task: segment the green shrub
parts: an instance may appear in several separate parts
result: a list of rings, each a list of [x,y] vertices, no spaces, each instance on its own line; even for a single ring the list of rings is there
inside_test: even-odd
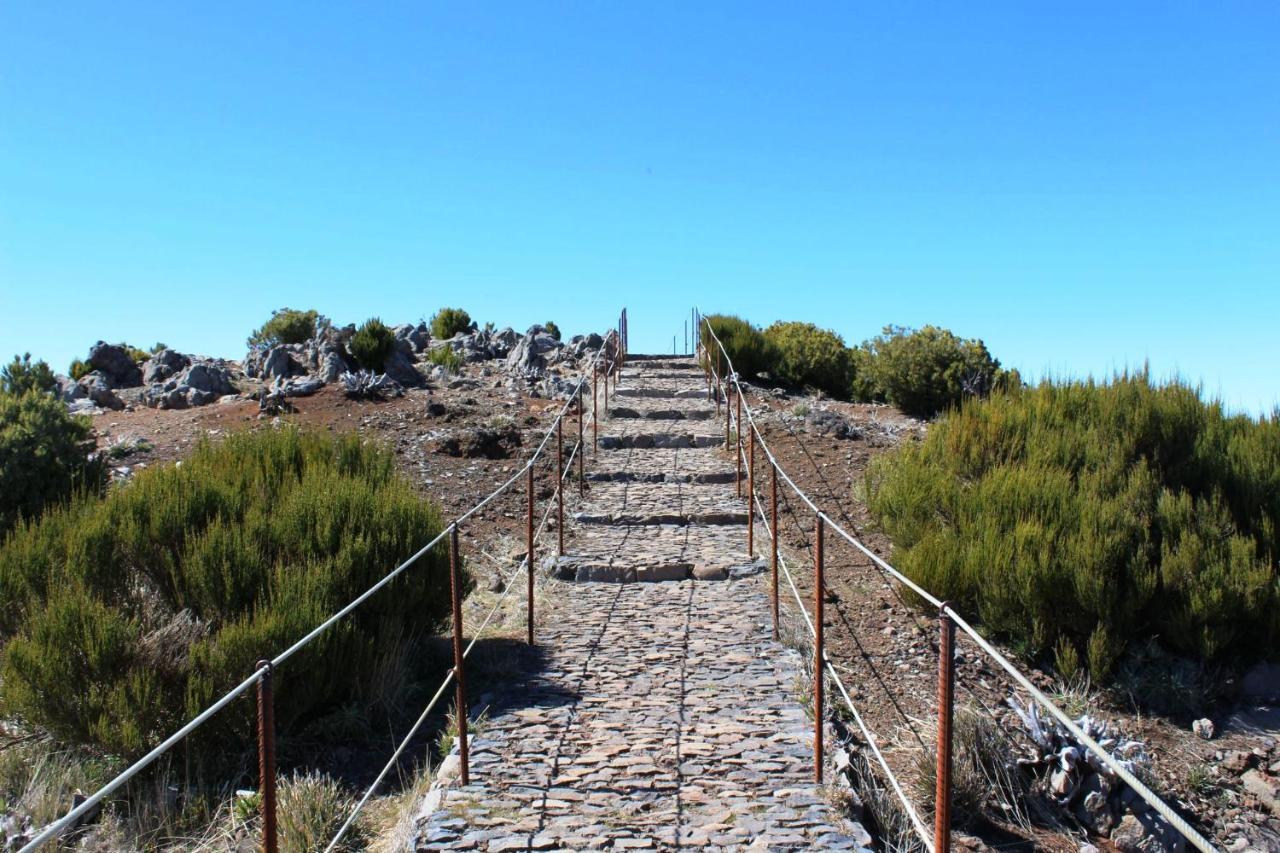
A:
[[[427,358],[432,364],[442,366],[450,373],[457,373],[464,363],[462,356],[448,345],[432,348]]]
[[[852,383],[851,358],[842,338],[833,332],[821,329],[812,324],[797,322],[776,322],[765,330],[764,334],[772,359],[770,374],[779,380],[795,385],[816,388],[831,396],[842,399],[848,397]]]
[[[469,315],[465,310],[456,308],[441,308],[430,320],[432,337],[439,339],[448,339],[469,329],[472,321]]]
[[[156,342],[149,351],[153,356],[169,348],[168,345],[162,342]]]
[[[312,338],[316,333],[318,324],[321,320],[320,315],[314,310],[303,311],[287,308],[283,308],[273,311],[272,317],[250,335],[246,342],[249,347],[268,347],[280,344],[300,344]]]
[[[30,353],[26,353],[20,358],[15,355],[12,361],[0,371],[0,392],[18,396],[30,391],[48,393],[55,390],[57,383],[53,373],[46,362],[42,360],[31,363]]]
[[[280,850],[286,853],[311,853],[325,849],[355,807],[356,801],[337,781],[324,774],[312,772],[303,774],[297,773],[280,781],[278,797],[278,826]],[[371,837],[365,820],[359,818],[347,832],[337,850],[344,851],[366,850]]]
[[[1258,420],[1225,416],[1219,404],[1203,402],[1196,391],[1178,382],[1156,387],[1145,372],[1100,385],[1090,382],[1047,383],[983,400],[970,399],[933,424],[923,442],[904,445],[895,455],[875,460],[867,475],[868,504],[894,542],[899,567],[931,591],[981,619],[989,629],[1026,645],[1032,653],[1050,653],[1064,639],[1081,654],[1095,680],[1106,680],[1132,644],[1156,636],[1170,650],[1204,661],[1245,660],[1274,652],[1280,639],[1276,560],[1280,546],[1280,414]]]
[[[125,350],[134,363],[141,363],[147,361],[151,356],[150,352],[141,348],[125,343],[119,345]]]
[[[868,342],[848,350],[851,380],[850,387],[850,399],[860,402],[886,402],[885,390],[879,385],[874,372],[874,355]]]
[[[203,442],[182,465],[146,469],[103,499],[80,499],[17,527],[0,550],[0,638],[5,644],[0,695],[6,710],[68,741],[127,757],[139,755],[249,674],[258,660],[274,656],[366,589],[442,529],[439,513],[393,472],[393,454],[350,435],[337,437],[275,430],[231,435],[219,443]],[[405,690],[405,680],[384,680],[386,650],[399,649],[407,670],[421,672],[420,636],[437,628],[450,607],[447,562],[441,549],[434,550],[278,669],[275,676],[277,726],[286,736],[344,705],[389,706],[388,690]],[[252,737],[251,715],[228,708],[192,736],[192,754],[211,764],[234,757]]]
[[[561,332],[557,324],[549,320],[544,323],[544,327],[546,330],[554,339],[558,341],[562,340]]]
[[[711,365],[720,376],[724,376],[728,369],[714,338],[718,338],[734,367],[742,377],[753,377],[772,369],[772,360],[766,339],[762,332],[742,318],[728,315],[715,314],[703,316],[703,341],[711,361]]]
[[[354,333],[347,345],[349,352],[362,368],[378,372],[382,372],[386,358],[391,354],[395,344],[395,336],[392,330],[375,317],[368,320]]]
[[[78,380],[93,371],[93,367],[83,360],[77,358],[72,361],[69,367],[68,374],[73,380]]]
[[[77,487],[95,487],[101,484],[102,465],[90,461],[92,430],[88,418],[68,415],[66,406],[53,396],[35,389],[20,395],[0,393],[0,540],[19,518],[36,518],[46,505],[67,499]]]
[[[999,362],[993,359],[980,339],[960,339],[948,330],[928,325],[917,331],[888,325],[881,336],[864,343],[863,348],[870,358],[860,357],[869,368],[869,376],[854,387],[857,398],[867,401],[882,398],[894,403],[906,413],[918,417],[929,418],[971,396],[984,396],[992,390],[999,372]]]

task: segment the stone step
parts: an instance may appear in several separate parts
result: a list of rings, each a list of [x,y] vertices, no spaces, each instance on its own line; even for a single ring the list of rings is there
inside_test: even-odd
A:
[[[675,380],[690,381],[696,379],[701,374],[695,374],[687,370],[658,370],[648,369],[641,371],[623,369],[620,374],[624,383],[631,379],[642,378],[646,380]]]
[[[627,527],[669,525],[674,526],[687,526],[694,525],[705,526],[746,525],[748,519],[746,510],[739,512],[729,511],[659,512],[613,512],[609,513],[585,511],[574,515],[573,520],[580,524],[623,526]]]
[[[711,581],[736,580],[762,573],[767,569],[767,562],[763,557],[718,565],[702,564],[675,557],[656,557],[642,561],[603,560],[591,557],[566,555],[561,557],[550,556],[543,559],[540,564],[543,570],[561,580],[580,582],[615,583],[634,583],[697,580]]]
[[[654,483],[706,484],[723,484],[735,482],[737,474],[734,470],[696,473],[672,473],[626,470],[588,472],[587,481],[604,482]]]
[[[620,387],[614,392],[617,396],[659,399],[693,399],[706,398],[706,392],[704,388],[679,388],[639,387]]]
[[[715,410],[710,408],[688,409],[639,409],[627,407],[612,406],[608,413],[610,418],[623,419],[672,420],[711,420],[715,415]]]
[[[626,435],[599,435],[599,447],[603,450],[659,448],[708,448],[722,446],[725,440],[723,435],[702,435],[686,433],[650,433],[646,432]]]

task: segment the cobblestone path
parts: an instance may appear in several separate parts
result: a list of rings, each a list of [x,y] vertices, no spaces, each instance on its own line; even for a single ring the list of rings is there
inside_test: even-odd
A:
[[[446,784],[431,791],[420,821],[415,849],[501,851],[602,849],[855,850],[870,847],[864,829],[841,818],[812,777],[812,727],[802,703],[806,692],[799,655],[772,640],[762,567],[745,555],[745,502],[735,497],[733,464],[719,449],[725,436],[692,360],[634,361],[625,370],[600,431],[601,449],[591,464],[592,489],[571,526],[570,555],[547,566],[556,578],[537,632],[544,664],[492,699],[496,710],[471,743],[471,785]]]

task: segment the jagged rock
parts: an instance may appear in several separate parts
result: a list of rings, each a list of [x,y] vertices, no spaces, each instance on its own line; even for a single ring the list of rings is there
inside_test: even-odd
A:
[[[266,380],[282,379],[287,378],[301,371],[293,359],[289,347],[285,345],[279,345],[268,350],[263,357],[259,373],[259,377]]]
[[[62,375],[55,376],[56,386],[56,396],[62,401],[68,403],[86,399],[86,393],[84,389],[77,381]]]
[[[296,377],[283,382],[278,382],[275,388],[286,397],[301,397],[313,395],[323,388],[325,383],[318,377]]]
[[[811,431],[818,435],[831,436],[838,439],[854,439],[862,437],[861,431],[851,424],[842,416],[836,412],[825,410],[811,410],[806,418],[806,424]]]
[[[1185,849],[1185,839],[1165,821],[1153,812],[1141,816],[1125,815],[1110,837],[1117,850],[1123,853],[1182,853]]]
[[[1254,758],[1250,753],[1238,750],[1227,752],[1221,763],[1221,767],[1227,771],[1236,774],[1240,774],[1249,769],[1253,762]]]
[[[151,384],[143,394],[143,402],[152,407],[163,409],[182,409],[191,406],[201,406],[214,402],[224,396],[237,393],[231,369],[221,360],[204,360],[192,364],[166,381]]]
[[[424,322],[417,325],[407,324],[398,325],[393,329],[397,340],[406,342],[415,354],[424,352],[428,349],[430,342],[430,334],[429,327]]]
[[[410,353],[398,346],[386,358],[383,365],[383,373],[402,386],[411,387],[417,387],[423,383],[423,377],[416,369]],[[406,350],[409,345],[405,344]]]
[[[527,378],[542,378],[548,366],[547,355],[561,347],[561,343],[539,326],[533,326],[514,346],[507,358],[506,364],[508,371]]]
[[[138,366],[123,347],[99,341],[89,350],[88,364],[105,377],[109,384],[109,388],[127,388],[140,386],[143,381],[142,373]]]
[[[171,349],[166,349],[154,355],[142,365],[142,381],[149,385],[164,381],[191,364],[191,360],[188,356]]]
[[[94,370],[80,379],[78,383],[85,396],[94,404],[104,409],[120,410],[124,408],[124,404],[113,391],[111,381],[100,371]]]
[[[1280,779],[1262,773],[1257,770],[1250,770],[1242,776],[1242,784],[1245,790],[1259,800],[1259,802],[1275,816],[1280,817]]]

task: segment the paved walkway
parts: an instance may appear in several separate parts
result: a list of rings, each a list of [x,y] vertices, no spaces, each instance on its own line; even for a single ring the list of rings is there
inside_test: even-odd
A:
[[[591,472],[592,489],[572,528],[571,557],[555,564],[554,610],[540,620],[538,641],[545,654],[544,667],[510,687],[472,746],[472,785],[448,787],[432,794],[436,808],[420,825],[417,850],[707,849],[856,850],[870,844],[862,828],[841,819],[812,778],[812,726],[801,703],[806,694],[799,655],[772,640],[761,568],[745,555],[745,503],[735,496],[733,464],[717,449],[725,437],[713,405],[698,394],[703,378],[691,360],[634,362],[624,370]]]

